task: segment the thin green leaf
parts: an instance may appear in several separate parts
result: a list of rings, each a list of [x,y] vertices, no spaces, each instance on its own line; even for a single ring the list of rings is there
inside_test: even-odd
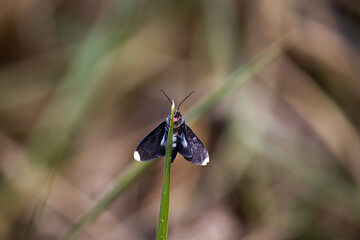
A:
[[[165,163],[163,176],[163,180],[161,196],[159,216],[158,226],[157,233],[157,240],[164,240],[167,238],[168,222],[169,207],[170,187],[170,183],[171,163],[171,159],[173,132],[173,123],[175,107],[174,101],[172,101],[171,112],[171,118],[170,123],[167,140],[167,147],[165,155]]]

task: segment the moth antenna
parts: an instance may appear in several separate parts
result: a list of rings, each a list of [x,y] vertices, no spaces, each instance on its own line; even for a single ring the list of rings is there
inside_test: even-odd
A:
[[[192,91],[189,95],[188,93],[188,96],[187,96],[182,100],[178,106],[177,110],[178,109],[179,110],[182,103],[194,93],[196,91]]]
[[[172,101],[171,100],[167,95],[162,89],[159,89],[166,97],[169,101],[172,105]]]

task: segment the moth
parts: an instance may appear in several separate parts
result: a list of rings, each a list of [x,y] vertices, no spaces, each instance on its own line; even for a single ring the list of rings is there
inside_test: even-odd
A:
[[[181,102],[174,113],[173,136],[172,143],[171,162],[173,162],[178,152],[188,161],[192,162],[193,164],[205,166],[209,161],[209,155],[206,147],[186,123],[179,111],[181,105],[194,91],[186,97]],[[134,152],[134,159],[138,161],[147,161],[164,156],[167,147],[167,139],[171,117],[170,115],[147,135],[139,143]],[[164,91],[160,89],[160,90],[167,98],[171,102],[170,98],[166,95]]]

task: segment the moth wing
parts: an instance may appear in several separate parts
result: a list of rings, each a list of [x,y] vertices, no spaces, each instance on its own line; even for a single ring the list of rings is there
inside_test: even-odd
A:
[[[154,159],[165,155],[165,150],[167,138],[166,121],[164,121],[161,123],[147,135],[143,138],[136,148],[134,152],[134,159],[138,161],[146,161]]]
[[[179,145],[178,151],[185,159],[189,159],[193,157],[193,153],[191,149],[191,147],[186,137],[185,131],[183,131],[180,136],[182,140],[181,141]]]
[[[190,128],[187,124],[185,130],[185,135],[190,148],[192,152],[192,157],[188,158],[184,156],[187,160],[197,165],[206,165],[209,161],[209,157],[208,152],[205,146],[201,141]]]

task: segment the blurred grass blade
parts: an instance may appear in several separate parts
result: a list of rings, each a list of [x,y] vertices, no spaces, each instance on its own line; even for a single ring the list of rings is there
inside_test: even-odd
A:
[[[190,124],[202,115],[208,111],[215,105],[220,102],[240,86],[245,83],[279,57],[290,47],[294,44],[292,40],[292,31],[279,39],[267,48],[247,64],[235,71],[223,85],[216,89],[207,97],[193,108],[189,113],[185,115],[185,118]],[[96,200],[94,204],[67,233],[63,239],[73,239],[90,223],[107,207],[113,202],[120,193],[125,190],[127,186],[134,182],[137,177],[155,163],[155,161],[140,163],[133,161],[123,174],[127,176],[121,176],[115,179],[109,190]]]
[[[161,196],[159,216],[158,226],[157,233],[157,240],[163,240],[167,239],[168,221],[169,208],[170,186],[171,161],[172,144],[173,134],[173,123],[175,107],[174,101],[172,101],[171,112],[171,118],[170,123],[167,140],[167,147],[165,155],[165,163],[163,176],[163,180]]]
[[[83,42],[78,52],[75,56],[72,65],[64,79],[58,88],[55,96],[51,102],[49,103],[34,132],[27,142],[27,147],[30,157],[34,164],[44,165],[49,168],[45,182],[43,191],[31,214],[30,220],[25,230],[24,239],[31,239],[35,228],[45,206],[47,197],[52,185],[52,179],[56,165],[64,159],[58,157],[66,154],[68,142],[62,139],[71,139],[73,131],[80,122],[82,117],[87,115],[92,97],[96,95],[100,88],[98,86],[103,83],[103,79],[97,75],[97,68],[101,62],[115,47],[119,47],[131,33],[129,26],[133,26],[134,19],[133,18],[141,5],[141,1],[123,1],[120,3],[114,1],[111,13],[103,16],[95,25]],[[25,180],[34,173],[26,172],[21,174]],[[118,23],[117,18],[121,18],[121,24]]]
[[[196,121],[198,117],[199,117],[211,109],[215,105],[220,102],[239,87],[244,84],[258,74],[262,70],[279,57],[289,48],[294,45],[294,32],[290,31],[264,50],[258,55],[249,62],[235,71],[223,85],[218,88],[214,91],[206,98],[205,98],[190,110],[186,115],[186,121]]]
[[[115,2],[112,3],[113,7],[110,15],[104,16],[93,28],[83,42],[74,58],[70,69],[58,88],[55,97],[48,105],[35,130],[28,142],[28,149],[33,159],[35,159],[41,164],[52,165],[55,158],[56,151],[61,141],[61,137],[64,136],[70,139],[73,131],[81,121],[83,117],[87,115],[90,108],[92,98],[98,94],[104,81],[98,74],[101,63],[113,49],[120,47],[131,34],[129,27],[133,25],[134,17],[141,6],[141,1],[129,1]],[[120,22],[117,20],[121,20],[119,25],[109,24],[109,22]]]
[[[53,184],[53,182],[58,165],[59,164],[55,164],[50,167],[47,175],[44,181],[43,188],[41,189],[41,193],[37,202],[32,211],[30,218],[26,227],[25,232],[23,238],[25,240],[32,239],[32,237],[42,213]],[[60,162],[63,157],[65,144],[66,146],[67,139],[63,138],[61,142],[56,155],[56,159],[55,163],[56,163]]]
[[[24,235],[22,239],[27,240],[32,239],[33,234],[36,228],[38,221],[39,220],[44,208],[46,204],[47,199],[51,190],[56,170],[56,166],[54,166],[49,169],[48,175],[46,177],[42,191],[31,213],[30,219],[27,224]]]
[[[122,192],[133,182],[146,170],[157,162],[156,160],[139,163],[134,161],[131,165],[122,172],[104,192],[94,203],[90,208],[81,218],[62,239],[67,240],[76,239],[83,229],[89,224],[107,207],[116,199],[121,192]]]

